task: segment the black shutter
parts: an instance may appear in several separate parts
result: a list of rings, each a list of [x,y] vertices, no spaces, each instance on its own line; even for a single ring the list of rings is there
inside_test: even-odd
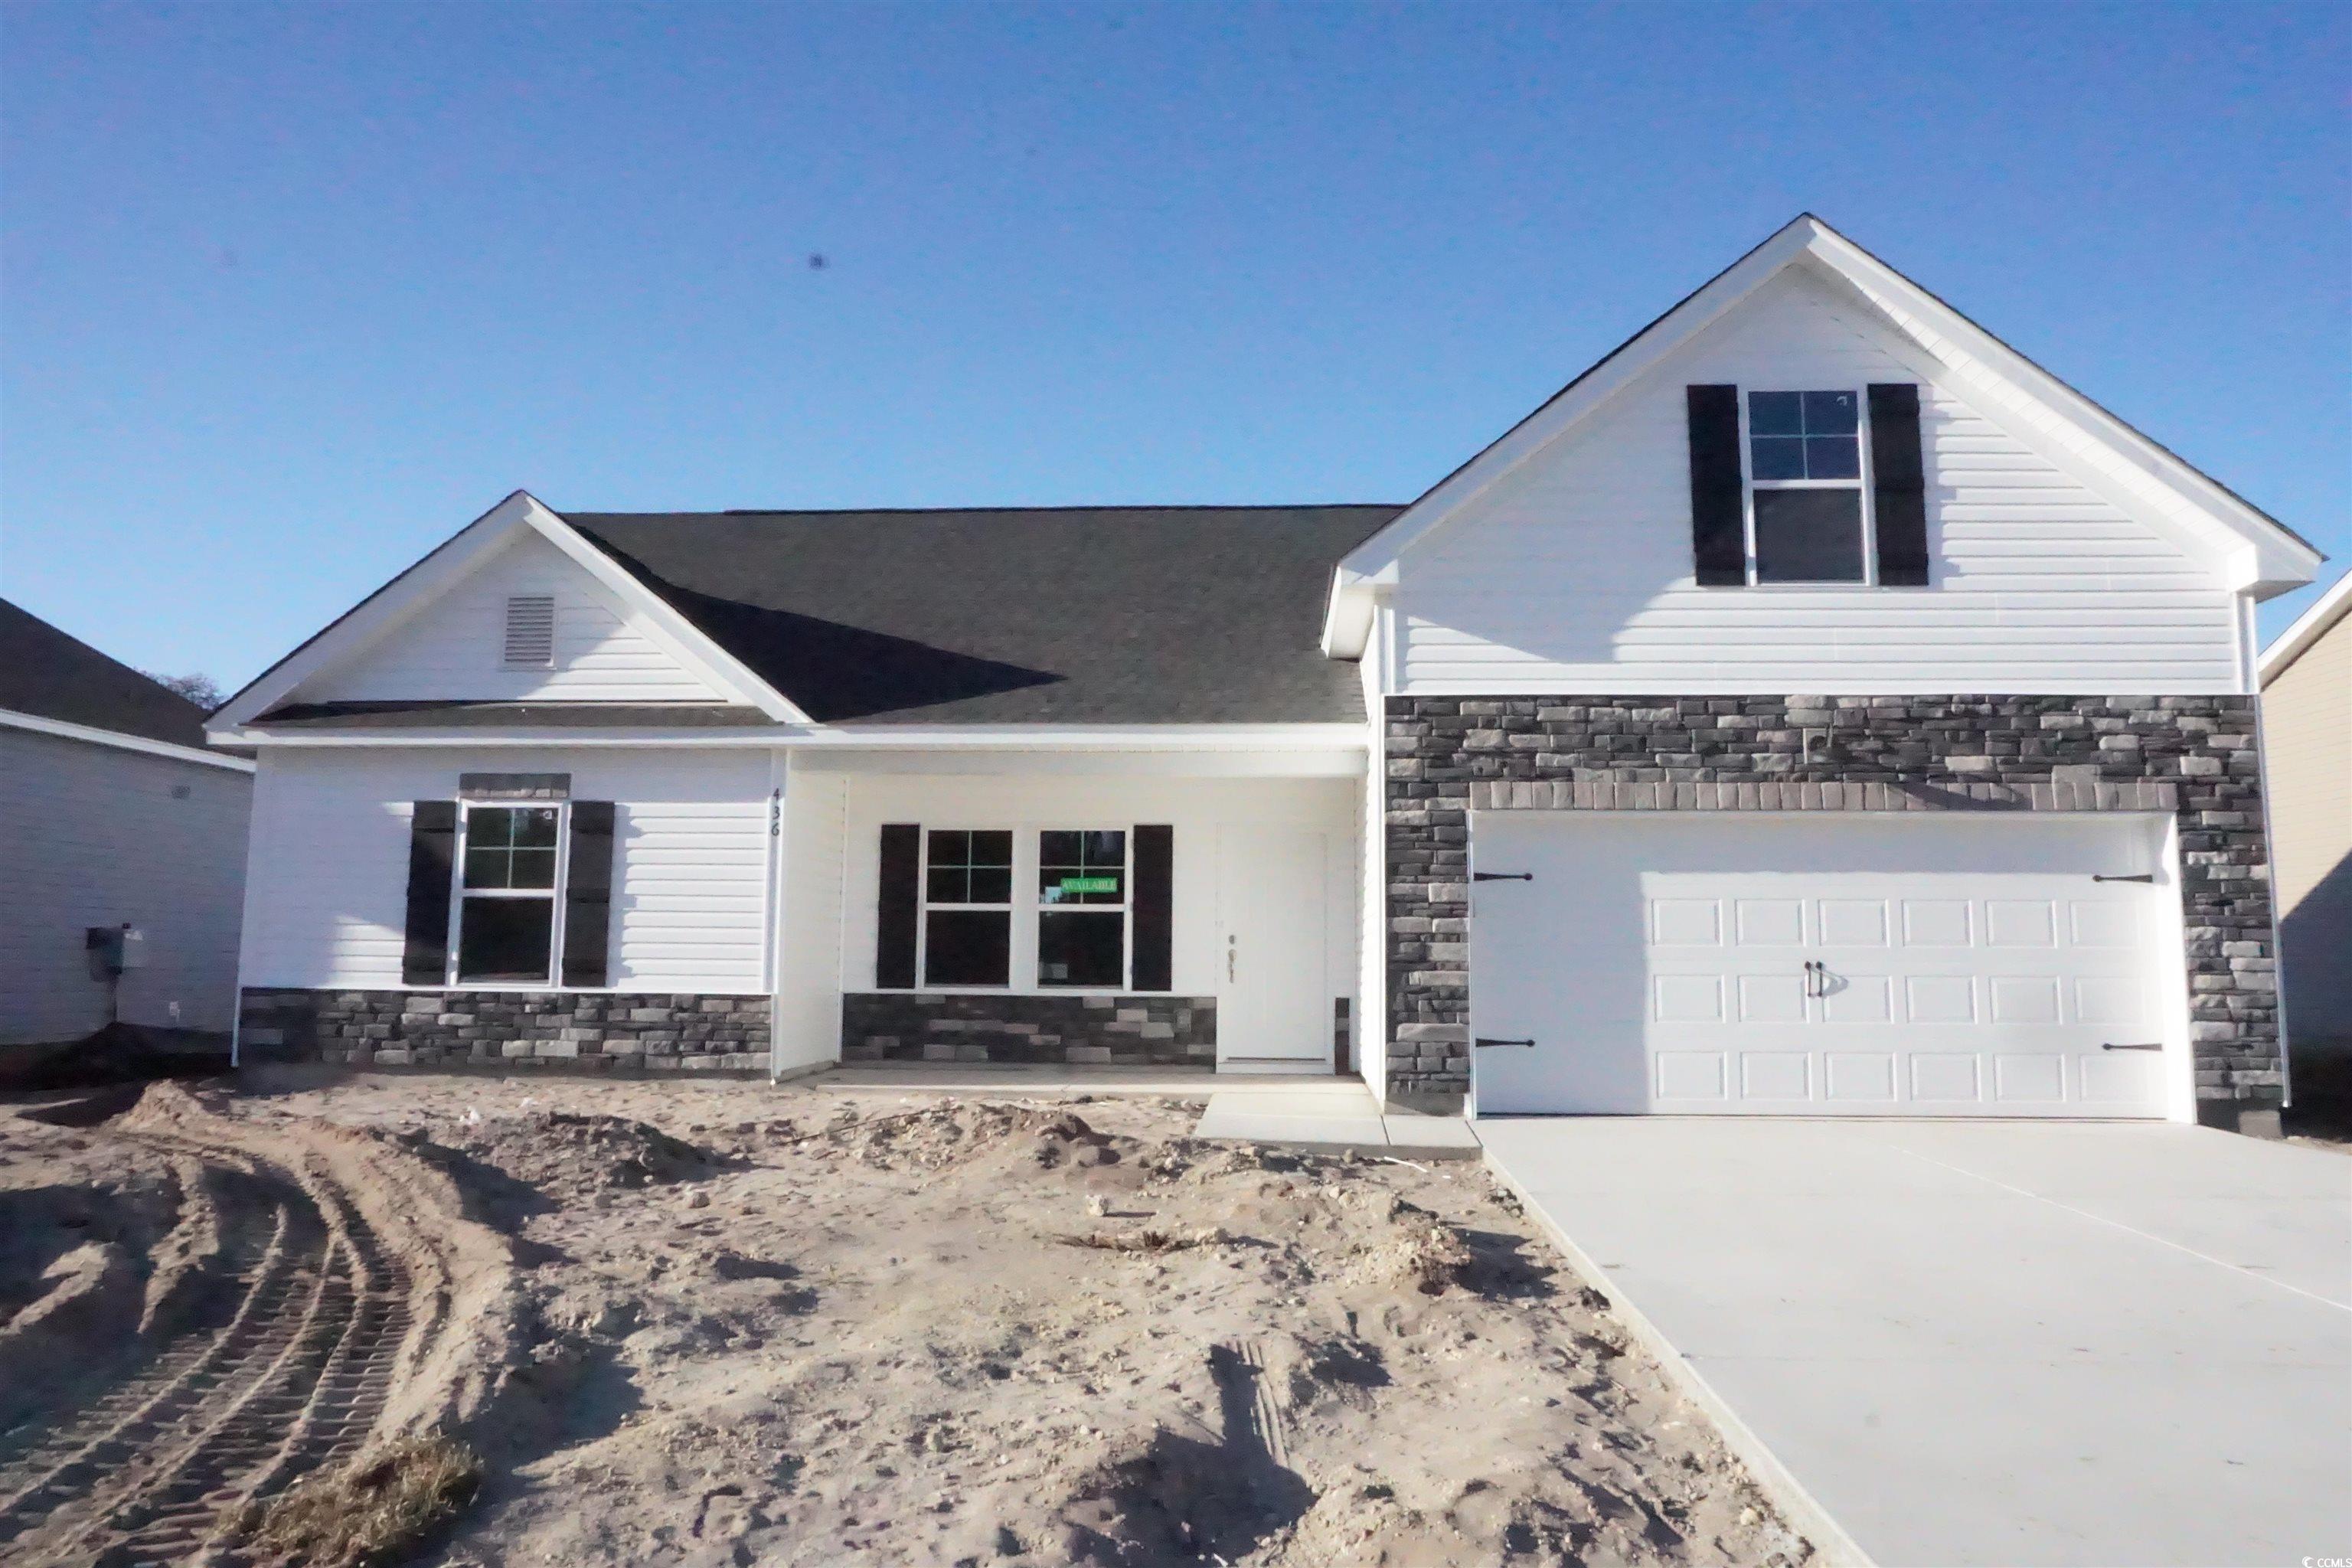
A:
[[[888,824],[880,828],[879,885],[876,956],[876,985],[887,989],[912,989],[916,984],[917,931],[920,859],[920,828],[915,824]]]
[[[1695,574],[1698,586],[1744,585],[1747,581],[1742,468],[1739,447],[1738,390],[1734,385],[1688,385],[1686,395]]]
[[[446,984],[453,864],[457,810],[455,801],[413,802],[403,965],[404,984],[438,986]]]
[[[1918,387],[1909,384],[1872,384],[1867,389],[1873,474],[1874,523],[1879,584],[1890,586],[1926,586],[1929,580]]]
[[[1172,988],[1172,826],[1163,825],[1138,826],[1134,830],[1134,858],[1131,905],[1133,986],[1139,992],[1164,992]]]
[[[602,987],[608,984],[612,893],[616,812],[614,802],[577,801],[571,805],[571,839],[566,871],[562,984],[570,986]]]

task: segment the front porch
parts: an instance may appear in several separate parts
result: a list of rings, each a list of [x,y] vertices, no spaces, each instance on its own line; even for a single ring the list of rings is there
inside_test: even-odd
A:
[[[1358,1071],[1361,749],[1318,745],[1182,751],[852,748],[789,750],[782,795],[776,1013],[777,1071],[831,1065],[972,1069],[1129,1070],[1169,1079],[1252,1075],[1324,1078]]]

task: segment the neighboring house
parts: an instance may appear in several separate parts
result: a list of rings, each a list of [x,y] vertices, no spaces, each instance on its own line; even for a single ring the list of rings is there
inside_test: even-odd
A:
[[[2318,552],[1807,216],[1740,258],[1410,506],[562,515],[519,492],[360,605],[224,706],[213,733],[261,753],[244,963],[246,1052],[383,1062],[534,1059],[788,1069],[841,1059],[1140,1062],[1360,1074],[1390,1094],[1474,1098],[1477,1110],[2150,1116],[2273,1125],[2283,1083],[2254,707],[2253,604],[2310,580]]]
[[[2284,996],[2289,1045],[2299,1058],[2326,1055],[2352,1058],[2352,574],[2347,574],[2308,608],[2263,654],[2260,671],[2269,816],[2276,868],[2273,881],[2283,952]]]
[[[121,1022],[226,1038],[235,1019],[240,912],[254,763],[206,747],[203,709],[12,605],[0,600],[0,1047],[41,1046],[80,1040],[109,1023],[110,983],[87,947],[89,928],[131,926],[141,933],[119,987]]]

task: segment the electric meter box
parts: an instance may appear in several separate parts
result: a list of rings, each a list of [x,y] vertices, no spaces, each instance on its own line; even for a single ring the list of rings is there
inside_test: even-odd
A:
[[[142,930],[124,923],[120,926],[94,926],[86,929],[86,950],[93,971],[102,976],[118,975],[127,971],[147,967],[146,940]]]

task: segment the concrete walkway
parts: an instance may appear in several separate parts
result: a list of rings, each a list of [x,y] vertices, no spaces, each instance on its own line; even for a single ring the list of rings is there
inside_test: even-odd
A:
[[[2352,1158],[2188,1127],[2146,1124],[1830,1121],[1631,1118],[1482,1120],[1476,1129],[1496,1170],[1711,1408],[1770,1482],[1789,1491],[1829,1552],[1885,1564],[2287,1564],[2352,1554]]]
[[[1232,1080],[1222,1079],[1194,1131],[1195,1137],[1214,1140],[1240,1140],[1328,1152],[1346,1152],[1413,1159],[1463,1159],[1477,1157],[1480,1146],[1469,1125],[1462,1118],[1423,1115],[1383,1105],[1360,1079],[1327,1079],[1310,1087],[1289,1082],[1277,1089],[1223,1087]]]

